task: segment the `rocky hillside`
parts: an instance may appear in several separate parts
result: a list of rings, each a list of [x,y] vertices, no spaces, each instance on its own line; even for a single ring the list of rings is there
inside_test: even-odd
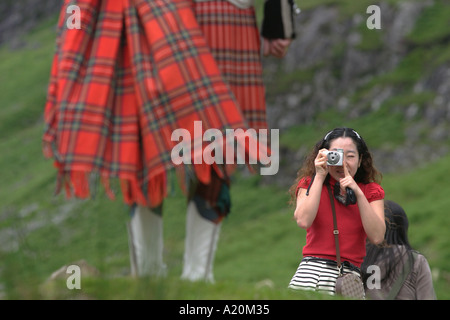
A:
[[[59,0],[2,0],[0,3],[0,45],[6,43],[7,43],[14,48],[20,46],[20,36],[36,27],[42,20],[50,17],[58,13],[62,5],[63,1]]]
[[[351,5],[349,1],[326,1],[328,5],[320,5],[320,0],[314,5],[303,10],[296,18],[297,37],[286,57],[281,63],[266,59],[265,66],[269,100],[268,112],[271,128],[277,128],[290,139],[281,139],[283,145],[281,159],[291,159],[280,167],[284,173],[275,178],[282,184],[287,184],[307,151],[308,139],[316,141],[326,132],[336,126],[344,125],[352,126],[371,143],[376,165],[384,172],[410,169],[442,156],[449,152],[450,121],[450,3],[442,1],[386,1],[378,2],[381,12],[381,29],[368,29],[366,23],[370,15],[365,12],[370,2],[360,0],[358,5]],[[309,135],[308,129],[315,133]]]

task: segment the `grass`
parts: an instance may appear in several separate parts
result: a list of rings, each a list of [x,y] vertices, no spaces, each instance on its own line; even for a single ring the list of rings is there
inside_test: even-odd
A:
[[[450,36],[450,24],[448,17],[450,14],[450,8],[446,2],[441,0],[442,1],[437,1],[432,5],[425,8],[422,13],[413,30],[410,34],[407,40],[416,45],[425,46],[442,42],[447,42]]]
[[[257,300],[316,300],[337,298],[309,292],[291,292],[286,287],[298,265],[305,240],[305,231],[298,228],[292,218],[292,209],[288,205],[287,190],[273,186],[261,185],[258,176],[235,175],[232,186],[232,213],[223,223],[215,263],[215,284],[180,282],[184,246],[186,202],[176,185],[164,205],[164,256],[168,269],[168,276],[162,279],[146,278],[138,280],[129,277],[129,258],[126,225],[128,218],[128,209],[119,198],[111,202],[99,188],[95,198],[87,200],[65,199],[63,195],[52,196],[55,185],[55,172],[50,161],[44,159],[41,152],[42,118],[47,83],[54,44],[53,20],[45,23],[26,39],[24,48],[12,51],[6,47],[0,48],[0,118],[0,178],[0,299],[111,299],[200,300],[204,299]],[[397,201],[403,205],[410,218],[410,238],[412,245],[426,255],[435,276],[435,288],[439,299],[450,299],[450,251],[448,247],[449,205],[447,176],[449,171],[450,158],[446,157],[410,172],[386,175],[382,184],[388,198]],[[343,125],[363,128],[365,137],[371,145],[376,145],[387,139],[395,146],[402,143],[402,119],[397,117],[386,119],[386,110],[392,107],[388,101],[378,111],[358,119],[345,120],[344,115],[336,111],[321,114],[315,123],[289,129],[281,135],[281,143],[297,148],[322,136],[323,127]],[[82,290],[67,290],[65,278],[48,282],[49,277],[56,269],[84,258],[100,275],[82,277]],[[410,102],[405,95],[391,98],[395,105]],[[425,52],[419,52],[417,56],[412,55],[410,59],[419,63]],[[425,100],[431,98],[426,95],[414,98]],[[407,79],[403,68],[400,79]],[[307,77],[309,73],[300,73],[299,77]]]
[[[238,195],[233,196],[234,218],[227,220],[224,224],[216,262],[216,286],[184,283],[178,288],[183,249],[186,203],[179,189],[174,186],[173,195],[164,203],[165,227],[165,258],[170,270],[167,279],[162,280],[148,279],[148,287],[143,287],[141,282],[129,277],[129,262],[126,224],[128,217],[128,209],[121,200],[109,201],[100,189],[95,198],[87,200],[65,199],[63,195],[52,196],[55,186],[55,172],[50,161],[43,158],[41,148],[41,137],[43,130],[42,117],[54,43],[53,21],[45,23],[24,40],[24,48],[12,50],[7,47],[0,48],[0,58],[5,62],[0,64],[1,84],[0,101],[4,107],[1,111],[0,148],[4,151],[0,159],[0,175],[2,179],[0,186],[0,237],[1,241],[0,296],[6,299],[25,299],[70,298],[71,294],[64,285],[61,292],[58,284],[46,282],[49,276],[63,265],[83,259],[99,270],[101,276],[92,279],[86,278],[85,289],[81,294],[98,299],[176,299],[233,297],[246,299],[263,298],[289,298],[286,287],[291,275],[295,270],[299,257],[298,232],[288,216],[283,192],[271,188],[247,194],[248,188],[258,189],[257,181],[250,179],[235,189]],[[289,264],[289,272],[277,271],[275,280],[270,270],[254,268],[259,259],[251,259],[252,255],[265,259],[275,259],[272,264],[283,258],[284,245],[289,245],[294,252],[285,263]],[[296,232],[288,239],[278,228],[270,229],[264,217],[275,223],[287,222]],[[270,198],[275,191],[282,195],[269,203],[260,202],[260,195]],[[277,254],[272,257],[264,254],[275,242]],[[262,245],[249,257],[254,241]],[[243,274],[235,265],[242,265]],[[305,293],[305,299],[312,296]]]
[[[402,114],[393,110],[392,105],[401,99],[393,99],[389,100],[378,110],[369,114],[353,119],[346,119],[346,113],[335,110],[331,110],[324,112],[318,116],[314,123],[305,125],[293,126],[284,131],[280,138],[280,144],[293,150],[296,150],[307,143],[308,149],[312,148],[315,143],[326,133],[322,128],[326,127],[331,129],[337,127],[348,127],[353,128],[360,133],[371,148],[378,148],[391,149],[400,144],[404,141],[404,125],[402,121],[403,117]]]

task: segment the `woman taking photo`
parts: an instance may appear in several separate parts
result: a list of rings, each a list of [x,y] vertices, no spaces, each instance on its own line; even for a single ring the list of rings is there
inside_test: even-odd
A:
[[[384,213],[384,191],[380,185],[381,175],[374,166],[371,154],[364,140],[357,132],[350,128],[336,128],[328,133],[315,146],[298,173],[297,179],[290,190],[296,206],[294,216],[299,227],[307,230],[306,239],[306,244],[303,248],[303,258],[289,285],[290,289],[308,289],[335,294],[336,280],[339,274],[336,259],[336,248],[335,244],[332,208],[327,186],[331,186],[339,233],[340,256],[343,263],[343,274],[351,272],[361,276],[360,267],[366,253],[365,246],[367,238],[372,243],[377,244],[383,241],[385,232]],[[332,159],[328,156],[328,151],[334,151]]]

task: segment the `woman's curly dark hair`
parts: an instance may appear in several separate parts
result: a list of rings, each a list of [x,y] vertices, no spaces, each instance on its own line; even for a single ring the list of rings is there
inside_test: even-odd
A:
[[[296,179],[292,186],[290,187],[289,192],[291,196],[291,204],[295,205],[295,201],[297,196],[296,192],[299,181],[303,178],[308,177],[312,177],[315,173],[315,167],[314,162],[319,150],[324,148],[329,149],[332,140],[341,137],[350,137],[354,142],[357,148],[361,160],[361,164],[356,173],[353,179],[358,183],[366,183],[375,182],[380,184],[382,179],[382,174],[374,167],[372,156],[364,140],[356,131],[351,128],[343,127],[332,129],[324,138],[317,142],[311,151],[306,157],[302,167],[298,170]]]

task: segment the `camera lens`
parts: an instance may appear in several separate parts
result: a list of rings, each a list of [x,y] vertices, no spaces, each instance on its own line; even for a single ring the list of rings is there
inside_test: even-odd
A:
[[[335,164],[339,162],[340,156],[337,152],[329,152],[327,156],[328,162],[330,164]]]

